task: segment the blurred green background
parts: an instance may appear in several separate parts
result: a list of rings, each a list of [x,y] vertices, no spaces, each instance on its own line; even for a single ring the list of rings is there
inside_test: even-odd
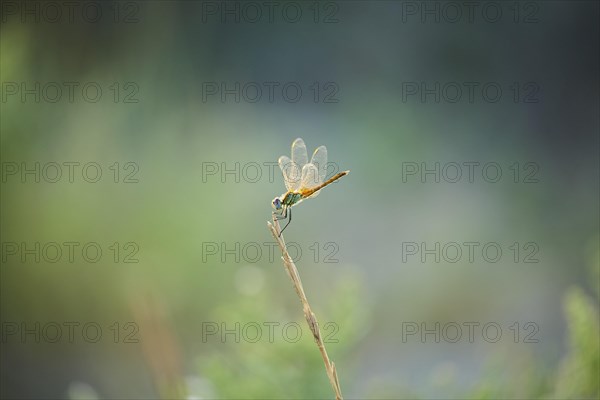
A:
[[[272,198],[286,190],[276,161],[301,136],[310,150],[326,144],[333,170],[351,169],[351,174],[297,208],[284,236],[302,251],[296,262],[318,320],[336,331],[327,346],[347,398],[598,398],[599,358],[598,336],[599,200],[598,2],[482,2],[469,22],[467,7],[456,2],[461,18],[444,2],[349,1],[324,3],[276,1],[271,18],[264,3],[172,1],[83,3],[71,14],[59,1],[60,19],[45,2],[3,2],[0,40],[2,185],[1,190],[1,394],[3,398],[329,398],[333,397],[318,350],[311,338],[300,305],[266,226]],[[457,262],[407,252],[411,242],[434,248],[435,243],[494,242],[504,251],[498,262],[487,262],[477,249],[472,263],[464,252]],[[406,175],[408,167],[498,162],[503,174],[496,184],[483,178],[479,167],[470,183],[465,169],[459,182],[430,175]],[[453,344],[454,333],[405,336],[408,324],[429,329],[453,323],[463,326],[462,337]],[[470,343],[464,323],[496,324],[503,329],[498,342],[483,340],[480,327]],[[472,102],[465,96],[453,103],[453,87],[477,84]],[[503,90],[497,102],[486,100],[479,88],[490,83]],[[303,329],[299,341],[287,340],[281,328],[294,322]],[[102,249],[98,262],[87,261],[80,249],[92,242],[90,253]],[[422,95],[420,84],[433,89],[437,81],[449,91]],[[241,90],[221,96],[221,82],[231,91],[239,81]],[[76,242],[72,263],[65,243]],[[62,177],[55,182],[55,162],[62,166]],[[278,324],[270,341],[266,323]],[[64,163],[75,163],[72,181]],[[91,340],[98,325],[103,330],[96,343]],[[259,341],[254,339],[256,323],[263,329]],[[291,101],[298,86],[303,92],[296,102]],[[52,343],[57,324],[63,335]],[[523,262],[533,249],[535,263]],[[264,92],[253,102],[256,85]],[[76,85],[70,101],[67,85]],[[66,323],[75,326],[72,341]],[[103,96],[92,101],[98,86]],[[94,165],[82,176],[82,165]]]

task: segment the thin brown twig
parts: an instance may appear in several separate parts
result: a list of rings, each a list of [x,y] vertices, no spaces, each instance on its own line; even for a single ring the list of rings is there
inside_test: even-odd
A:
[[[340,386],[335,365],[329,358],[324,344],[315,314],[312,311],[304,291],[302,283],[296,267],[287,250],[283,236],[280,235],[280,227],[277,220],[273,217],[273,224],[267,222],[268,227],[276,241],[277,241],[282,252],[282,259],[287,272],[292,282],[303,307],[303,311],[309,327],[318,346],[324,362],[328,378],[333,389],[337,400],[343,400]]]

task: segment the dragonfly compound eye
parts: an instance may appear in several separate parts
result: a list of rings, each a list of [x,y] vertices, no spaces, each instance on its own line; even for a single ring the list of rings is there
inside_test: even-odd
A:
[[[274,209],[278,210],[281,209],[281,200],[279,198],[275,198],[272,203]]]

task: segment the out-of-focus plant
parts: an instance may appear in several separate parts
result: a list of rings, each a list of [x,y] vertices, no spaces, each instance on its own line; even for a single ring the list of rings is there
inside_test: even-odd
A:
[[[569,341],[569,353],[562,363],[557,377],[555,398],[591,398],[596,399],[600,398],[599,386],[600,376],[600,347],[599,342],[600,338],[598,310],[593,299],[585,294],[581,289],[574,287],[567,292],[564,306],[568,321]]]
[[[598,304],[600,296],[600,250],[598,246],[599,237],[596,236],[590,240],[586,254],[586,258],[590,276],[589,283],[596,297],[589,296],[581,289],[577,287],[572,287],[567,291],[563,305],[566,315],[568,326],[568,341],[569,351],[562,363],[556,377],[556,387],[553,397],[560,398],[591,398],[596,399],[600,398],[600,345],[599,314]]]
[[[600,340],[598,298],[599,294],[598,283],[600,267],[597,239],[587,253],[587,259],[590,270],[590,285],[596,296],[595,298],[586,294],[583,289],[574,286],[568,289],[564,297],[563,306],[568,328],[568,352],[556,371],[548,371],[540,361],[529,358],[523,358],[527,361],[517,363],[506,360],[494,369],[484,381],[480,382],[469,397],[475,399],[520,398],[600,399]]]
[[[485,375],[472,389],[462,392],[451,385],[448,389],[448,398],[493,399],[525,398],[530,399],[599,399],[600,360],[598,290],[596,279],[599,275],[598,253],[596,249],[588,259],[591,269],[591,288],[595,296],[586,294],[580,287],[570,287],[564,297],[563,307],[568,329],[568,352],[556,369],[551,368],[531,351],[526,350],[516,354],[509,352],[494,358]],[[313,338],[308,329],[304,329],[301,340],[294,343],[284,340],[280,333],[271,344],[265,338],[255,343],[241,342],[235,343],[231,334],[219,350],[199,360],[200,374],[211,382],[213,391],[207,395],[216,398],[319,398],[329,391],[327,379],[322,372],[322,360],[314,348]],[[346,276],[331,294],[331,302],[321,314],[340,328],[335,337],[340,342],[327,344],[341,365],[351,356],[357,343],[367,332],[368,321],[366,315],[368,308],[361,300],[359,281]],[[280,321],[281,325],[293,321],[304,327],[301,315],[284,311],[268,293],[264,292],[250,300],[244,298],[215,310],[214,321],[229,321],[230,330],[234,321],[244,322]],[[383,398],[425,398],[399,377],[398,382],[374,381],[368,390],[366,397]],[[345,366],[345,375],[352,376]]]
[[[227,329],[234,330],[234,323],[239,322],[242,328],[246,323],[256,323],[262,327],[262,338],[253,344],[241,337],[238,344],[233,334],[229,334],[224,338],[219,334],[207,339],[212,349],[219,348],[210,354],[199,359],[200,374],[212,383],[212,392],[207,395],[216,398],[304,398],[322,398],[331,391],[327,377],[323,372],[323,361],[315,346],[314,339],[304,320],[301,312],[294,312],[295,308],[286,311],[277,306],[277,299],[264,292],[251,298],[243,298],[215,310],[213,317],[215,321],[227,323]],[[330,294],[330,304],[318,311],[322,316],[321,328],[331,354],[343,365],[345,357],[351,355],[356,344],[365,334],[367,307],[362,299],[360,286],[357,280],[347,276],[342,278]],[[282,333],[282,327],[290,322],[301,328],[302,336],[297,342],[286,340]],[[280,323],[275,327],[272,343],[268,339],[268,326],[263,323]],[[295,336],[296,329],[290,329],[290,337]],[[202,397],[208,394],[198,393]]]

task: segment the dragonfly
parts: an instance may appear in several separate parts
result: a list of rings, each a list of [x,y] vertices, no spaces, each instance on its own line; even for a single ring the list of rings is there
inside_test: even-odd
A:
[[[292,218],[291,208],[295,205],[300,204],[304,199],[313,198],[317,196],[323,188],[336,181],[350,172],[349,170],[340,172],[325,181],[327,173],[327,150],[325,146],[321,146],[317,147],[313,154],[310,163],[308,160],[308,155],[306,145],[302,139],[298,138],[292,143],[291,150],[291,159],[286,156],[281,156],[278,161],[284,180],[287,191],[280,196],[274,198],[272,202],[273,213],[276,220],[280,220],[287,219],[287,223],[280,232],[279,237],[291,222]]]

